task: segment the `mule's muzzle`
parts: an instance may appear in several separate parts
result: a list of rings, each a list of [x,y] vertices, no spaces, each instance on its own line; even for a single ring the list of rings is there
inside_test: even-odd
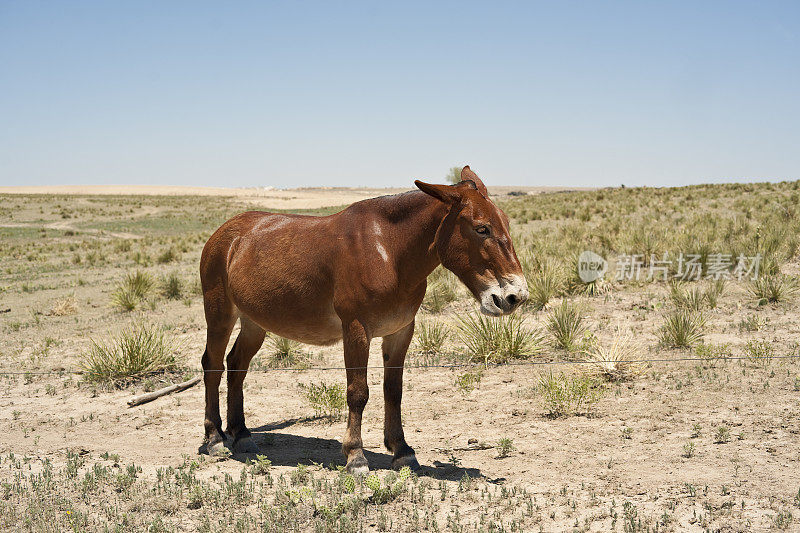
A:
[[[500,316],[508,314],[512,312],[525,302],[529,296],[527,285],[524,277],[520,276],[516,276],[507,280],[500,284],[497,284],[486,289],[480,294],[481,312],[490,316]]]

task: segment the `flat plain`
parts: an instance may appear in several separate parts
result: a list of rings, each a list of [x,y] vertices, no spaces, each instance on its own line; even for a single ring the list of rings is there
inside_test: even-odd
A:
[[[438,268],[432,275],[407,364],[403,409],[406,436],[424,468],[416,474],[392,472],[382,442],[383,407],[380,339],[373,340],[363,438],[374,476],[357,480],[342,471],[341,440],[345,426],[340,396],[346,379],[342,367],[341,345],[319,348],[269,338],[255,359],[245,383],[245,414],[262,453],[257,456],[202,456],[203,385],[129,409],[129,397],[195,376],[206,339],[197,263],[205,240],[223,221],[246,209],[280,210],[325,216],[363,198],[396,192],[373,189],[234,190],[126,189],[4,190],[0,197],[0,438],[0,528],[9,530],[220,531],[751,531],[800,529],[800,318],[797,298],[800,267],[800,181],[771,184],[726,184],[671,188],[621,188],[573,191],[489,186],[497,204],[506,211],[533,297],[514,317],[497,321],[479,318],[476,303],[453,275]],[[98,369],[97,354],[117,354],[138,331],[156,348],[162,363],[148,370]],[[578,276],[578,254],[589,249],[612,261],[604,279],[587,285]],[[737,259],[757,257],[760,272],[737,275]],[[681,281],[690,255],[701,270],[699,278]],[[616,280],[616,269],[633,255],[635,267]]]

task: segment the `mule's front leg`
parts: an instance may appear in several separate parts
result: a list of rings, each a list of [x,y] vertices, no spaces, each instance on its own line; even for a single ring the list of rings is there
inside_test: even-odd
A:
[[[414,332],[414,322],[412,322],[398,332],[383,338],[384,378],[385,419],[384,438],[384,445],[393,453],[392,468],[399,469],[406,465],[415,470],[420,468],[413,449],[406,443],[402,426],[401,413],[404,362],[406,354]]]
[[[349,411],[346,434],[343,440],[343,452],[347,460],[346,469],[353,474],[366,474],[369,470],[368,463],[364,455],[361,434],[362,415],[369,396],[367,380],[367,366],[369,355],[369,337],[363,325],[357,319],[343,325],[343,335],[344,355],[347,377],[347,400]]]

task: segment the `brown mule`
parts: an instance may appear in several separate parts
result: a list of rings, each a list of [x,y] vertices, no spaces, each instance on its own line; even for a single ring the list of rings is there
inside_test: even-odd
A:
[[[362,450],[361,429],[362,413],[368,399],[367,368],[370,339],[383,336],[385,415],[384,444],[393,454],[392,467],[419,467],[413,450],[406,442],[401,422],[402,368],[414,329],[414,319],[425,294],[427,277],[440,263],[456,274],[480,303],[482,312],[495,317],[511,312],[528,298],[527,285],[513,247],[506,215],[489,200],[485,185],[468,167],[464,167],[457,185],[436,185],[415,181],[419,191],[361,201],[334,215],[319,217],[246,211],[226,222],[210,237],[202,252],[200,270],[208,332],[206,349],[202,359],[206,397],[205,420],[205,445],[208,453],[218,453],[226,443],[219,408],[219,386],[224,368],[224,353],[236,320],[241,319],[241,330],[227,358],[228,368],[227,430],[234,453],[258,452],[244,421],[242,384],[250,361],[260,347],[267,331],[308,344],[327,345],[343,340],[349,414],[343,448],[349,472],[366,473],[369,467]]]

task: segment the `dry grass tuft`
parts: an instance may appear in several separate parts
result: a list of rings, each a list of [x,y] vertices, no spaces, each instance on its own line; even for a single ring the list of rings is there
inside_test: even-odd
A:
[[[71,296],[55,300],[49,311],[48,315],[55,316],[64,316],[76,314],[78,311],[77,303],[75,298]]]
[[[641,374],[644,370],[644,363],[639,360],[636,349],[628,336],[616,336],[608,347],[597,344],[584,352],[587,364],[585,368],[586,373],[596,378],[600,378],[610,381],[628,381]]]

